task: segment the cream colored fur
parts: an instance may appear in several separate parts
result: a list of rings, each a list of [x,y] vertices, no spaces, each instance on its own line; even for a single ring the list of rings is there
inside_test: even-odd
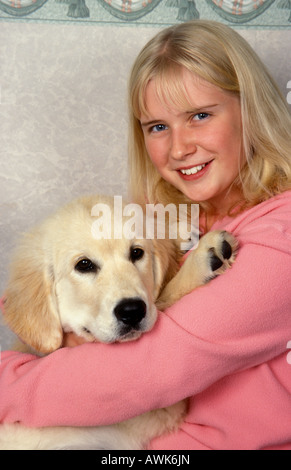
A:
[[[225,232],[211,232],[202,238],[197,249],[192,252],[179,271],[180,249],[173,240],[121,239],[94,239],[91,230],[94,219],[91,215],[91,209],[97,202],[113,206],[113,198],[101,196],[84,197],[69,204],[50,217],[38,227],[25,236],[16,254],[5,296],[5,321],[25,344],[25,349],[31,349],[38,354],[46,355],[63,346],[63,333],[72,331],[90,341],[109,343],[136,339],[153,327],[157,317],[157,308],[164,309],[195,288],[201,286],[217,275],[225,271],[234,261],[236,246],[235,238]],[[168,408],[150,412],[120,424],[91,428],[54,428],[32,429],[19,425],[0,425],[0,449],[141,449],[153,438],[178,427],[186,413],[186,402],[181,402]],[[114,314],[114,308],[124,299],[139,299],[146,304],[146,314],[137,327],[128,332]],[[95,271],[83,273],[75,269],[81,259],[91,260],[96,267]],[[226,260],[222,254],[222,245],[225,240],[232,248],[232,255]],[[221,260],[222,266],[215,271],[210,267],[213,254]],[[134,249],[143,250],[140,259],[132,259],[131,254]]]

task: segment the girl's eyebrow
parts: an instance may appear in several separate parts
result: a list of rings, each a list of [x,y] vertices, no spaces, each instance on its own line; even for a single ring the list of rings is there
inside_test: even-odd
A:
[[[208,105],[204,105],[199,107],[200,108],[195,108],[190,110],[185,111],[185,115],[186,114],[199,114],[200,112],[214,108],[218,106],[218,104],[212,104]],[[140,121],[141,126],[144,127],[152,126],[160,123],[163,122],[163,119],[157,120],[159,119],[154,119],[156,120],[144,121]],[[180,113],[183,114],[184,114],[184,113]]]
[[[185,112],[187,113],[185,114],[199,114],[201,112],[206,110],[211,109],[218,106],[218,104],[212,104],[208,105],[204,105],[199,107],[200,108],[195,108]]]

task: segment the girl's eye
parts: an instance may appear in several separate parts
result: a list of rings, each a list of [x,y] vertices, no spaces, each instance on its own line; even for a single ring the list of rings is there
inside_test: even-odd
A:
[[[154,126],[150,129],[150,131],[155,133],[163,131],[167,129],[167,126],[163,124],[158,124]]]
[[[194,114],[193,120],[198,121],[204,120],[205,119],[209,117],[209,114],[204,112],[200,112],[202,113],[199,113],[195,115]]]

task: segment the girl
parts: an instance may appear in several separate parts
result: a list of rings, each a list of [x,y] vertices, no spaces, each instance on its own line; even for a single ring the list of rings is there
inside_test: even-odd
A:
[[[232,232],[239,239],[240,249],[234,268],[201,289],[196,290],[182,299],[160,316],[154,329],[135,342],[111,345],[83,344],[77,348],[63,348],[44,358],[12,352],[3,352],[0,367],[0,420],[5,423],[18,421],[30,426],[74,425],[79,426],[107,424],[126,419],[152,409],[168,406],[190,396],[189,410],[185,421],[176,433],[157,439],[151,443],[150,449],[291,449],[291,367],[287,359],[287,344],[291,339],[291,297],[289,280],[291,265],[291,119],[285,102],[265,68],[254,52],[238,34],[226,26],[213,22],[198,20],[172,27],[161,32],[147,44],[138,57],[132,70],[129,89],[130,113],[130,159],[132,199],[140,203],[200,203],[201,228],[204,233],[211,229],[223,229]],[[73,346],[84,341],[68,334],[66,346]]]

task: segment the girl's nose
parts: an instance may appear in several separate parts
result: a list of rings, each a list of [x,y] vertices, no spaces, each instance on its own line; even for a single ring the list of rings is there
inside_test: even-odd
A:
[[[197,149],[194,135],[193,130],[179,128],[172,130],[171,151],[171,157],[176,160],[181,160],[185,159],[189,155],[195,153]]]

